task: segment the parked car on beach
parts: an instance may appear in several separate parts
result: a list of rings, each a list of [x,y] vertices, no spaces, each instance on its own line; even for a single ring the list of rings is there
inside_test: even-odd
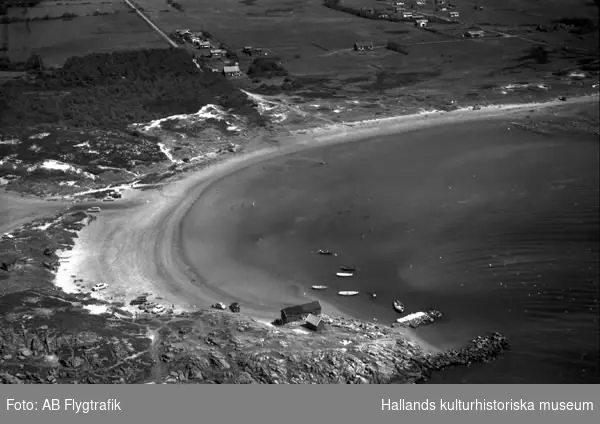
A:
[[[97,292],[105,289],[109,286],[105,283],[98,283],[92,287],[92,291]]]

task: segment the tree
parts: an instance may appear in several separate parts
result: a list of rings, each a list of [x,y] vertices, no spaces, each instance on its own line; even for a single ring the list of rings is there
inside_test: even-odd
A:
[[[44,68],[42,57],[38,54],[33,53],[27,60],[25,65],[25,69],[28,71],[42,71]]]

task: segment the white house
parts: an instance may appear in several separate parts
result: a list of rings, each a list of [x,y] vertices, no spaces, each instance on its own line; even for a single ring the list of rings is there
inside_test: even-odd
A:
[[[232,66],[224,66],[223,68],[223,72],[224,76],[229,77],[238,77],[242,75],[242,73],[240,69],[238,64],[236,64]]]

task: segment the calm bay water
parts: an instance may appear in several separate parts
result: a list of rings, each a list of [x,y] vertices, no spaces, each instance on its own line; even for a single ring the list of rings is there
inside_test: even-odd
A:
[[[202,200],[194,207],[184,227],[188,251],[196,240],[210,238],[239,266],[263,272],[321,298],[358,317],[391,323],[398,315],[391,307],[392,299],[401,299],[409,313],[433,306],[446,314],[440,322],[418,330],[418,335],[440,348],[456,347],[487,331],[500,331],[508,336],[513,350],[495,363],[446,371],[435,376],[433,382],[509,383],[598,382],[599,335],[598,308],[599,237],[599,145],[595,138],[579,134],[538,135],[511,128],[499,120],[441,127],[317,149],[281,158],[238,172],[215,185],[207,194],[220,228],[203,224]],[[357,266],[358,272],[351,280],[334,277],[340,265]],[[335,291],[361,289],[360,297],[340,298]],[[319,256],[314,252],[323,247],[339,253],[336,257]],[[329,284],[328,292],[311,292],[311,284]],[[375,300],[364,294],[370,291],[378,293]]]

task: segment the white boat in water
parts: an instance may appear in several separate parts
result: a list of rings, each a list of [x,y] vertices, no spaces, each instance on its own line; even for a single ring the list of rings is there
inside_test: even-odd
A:
[[[328,288],[328,286],[324,285],[314,285],[313,284],[312,289],[317,290],[324,290]]]
[[[351,272],[339,272],[335,274],[337,275],[335,276],[342,277],[352,277],[354,274]]]
[[[412,321],[419,319],[421,319],[427,315],[423,312],[417,312],[408,315],[404,317],[396,319],[397,324],[398,323],[404,323]]]
[[[393,302],[393,306],[396,311],[400,313],[403,313],[405,309],[403,304],[400,301],[396,300]]]
[[[339,290],[338,295],[343,296],[354,296],[360,293],[358,292],[360,291],[340,291]]]

